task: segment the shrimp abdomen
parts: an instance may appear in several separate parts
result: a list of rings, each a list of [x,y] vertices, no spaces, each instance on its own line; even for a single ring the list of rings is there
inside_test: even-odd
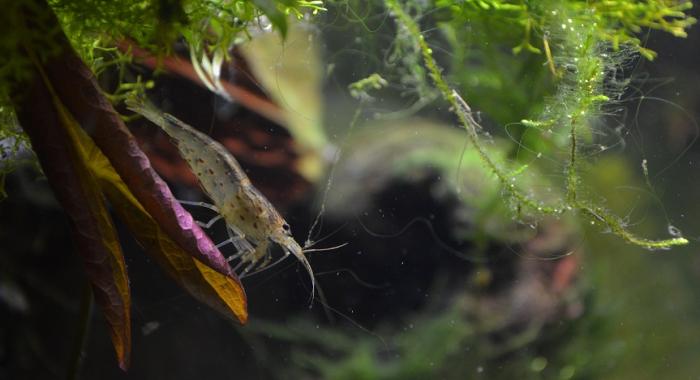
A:
[[[205,134],[182,122],[169,114],[161,112],[149,104],[132,102],[129,107],[160,127],[167,134],[173,139],[181,155],[186,161],[198,179],[201,186],[215,204],[220,208],[230,202],[233,194],[236,194],[241,185],[250,184],[249,180],[238,163],[222,145]]]

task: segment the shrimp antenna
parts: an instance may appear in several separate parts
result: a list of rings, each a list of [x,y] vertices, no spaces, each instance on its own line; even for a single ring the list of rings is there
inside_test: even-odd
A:
[[[313,246],[326,240],[333,236],[339,232],[348,225],[348,221],[324,237],[314,241],[309,240],[308,238],[306,242],[305,241],[304,249],[313,247]]]
[[[361,278],[352,270],[348,268],[340,268],[342,269],[337,269],[321,272],[317,272],[316,275],[318,277],[324,275],[346,273],[353,278],[356,282],[362,286],[372,289],[381,289],[386,288],[391,285],[387,282],[380,284],[376,284],[370,283],[366,281]]]
[[[348,245],[349,243],[350,242],[346,242],[336,246],[325,248],[324,248],[304,249],[303,252],[305,253],[314,252],[318,252],[329,251],[341,248]]]
[[[450,246],[439,237],[434,229],[431,221],[423,217],[416,217],[403,226],[398,232],[386,234],[378,233],[371,230],[365,225],[359,216],[355,217],[361,227],[371,236],[381,238],[394,238],[400,236],[415,224],[421,223],[424,224],[432,236],[436,244],[442,249],[467,262],[480,263],[484,263],[489,261],[483,258],[472,257]]]
[[[330,311],[338,315],[362,331],[372,336],[376,337],[383,346],[385,350],[389,350],[389,347],[385,339],[380,335],[372,331],[339,310],[329,305],[324,294],[319,286],[319,296],[320,300],[314,300],[322,306],[327,317],[332,323],[336,319],[331,316]],[[313,298],[310,302],[314,302]]]

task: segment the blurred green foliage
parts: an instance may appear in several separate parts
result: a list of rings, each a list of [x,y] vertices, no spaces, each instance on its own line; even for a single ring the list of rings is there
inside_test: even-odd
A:
[[[193,51],[227,57],[232,46],[250,38],[252,34],[274,28],[284,36],[287,32],[288,15],[302,17],[307,10],[315,13],[324,9],[321,1],[309,0],[236,0],[232,1],[216,0],[197,1],[187,0],[121,0],[115,1],[93,0],[49,0],[45,1],[13,1],[3,2],[0,20],[0,137],[3,160],[17,152],[17,147],[27,140],[14,121],[14,110],[9,101],[9,95],[15,83],[25,82],[32,72],[32,62],[25,52],[26,46],[39,55],[38,59],[44,59],[61,52],[50,42],[55,40],[57,34],[65,33],[78,53],[97,75],[110,66],[122,68],[131,61],[130,53],[119,52],[116,46],[121,40],[128,39],[160,56],[171,53],[175,43],[184,40]],[[51,25],[50,18],[58,16],[62,28],[45,33],[43,28],[33,28],[34,24]],[[140,90],[142,86],[125,83],[118,91]],[[1,165],[0,176],[4,177],[15,166]],[[32,14],[31,21],[26,21],[26,14]]]
[[[487,125],[505,126],[515,142],[509,156],[507,142],[486,138],[479,126],[469,124],[479,145],[494,163],[507,196],[510,183],[523,189],[523,197],[545,200],[561,210],[568,203],[593,212],[594,227],[604,224],[616,234],[624,234],[630,220],[616,217],[608,208],[618,212],[628,210],[633,199],[618,189],[622,184],[636,185],[633,171],[620,160],[608,160],[592,173],[584,171],[590,156],[601,150],[598,139],[605,116],[618,107],[630,79],[629,68],[639,55],[652,60],[656,54],[642,45],[640,33],[652,28],[683,38],[685,29],[696,21],[685,13],[692,4],[688,2],[637,1],[563,2],[486,1],[438,2],[405,1],[400,4],[417,26],[413,32],[399,21],[388,59],[381,66],[370,60],[356,70],[376,70],[406,97],[417,97],[421,108],[442,95],[454,110],[460,105],[451,88],[464,95],[474,111],[482,111]],[[668,306],[688,312],[691,299],[671,273],[654,273],[654,256],[632,255],[638,248],[609,238],[591,239],[594,258],[586,260],[585,303],[583,316],[522,337],[521,343],[502,356],[490,350],[478,323],[465,319],[457,304],[442,310],[427,310],[403,316],[403,328],[379,326],[370,337],[355,326],[347,330],[320,327],[306,319],[288,321],[284,331],[275,331],[270,324],[258,325],[264,333],[294,345],[293,361],[322,379],[512,378],[537,379],[636,378],[667,374],[685,376],[693,372],[694,335],[678,336],[679,331],[660,324],[672,323],[672,310],[649,310],[649,300],[669,299]],[[460,155],[464,138],[453,130],[437,130],[419,121],[403,121],[402,128],[372,125],[355,137],[343,160],[354,160],[348,173],[337,170],[333,194],[341,194],[335,207],[333,196],[329,197],[328,209],[341,209],[345,190],[357,204],[377,185],[371,181],[358,181],[351,173],[373,172],[367,177],[377,181],[383,166],[392,166],[395,175],[409,177],[427,165],[445,174],[443,181],[453,187],[463,173],[463,204],[489,205],[488,197],[501,198],[494,181],[480,181],[474,177],[491,179],[476,150],[470,147]],[[353,10],[347,12],[366,54],[376,47],[387,27],[363,11],[364,5],[342,2]],[[561,196],[537,168],[556,171],[552,178],[564,179]],[[634,228],[650,235],[665,223],[650,217],[649,225]],[[507,226],[508,213],[496,212],[499,227]],[[668,355],[675,340],[685,351]],[[494,241],[509,235],[488,231]],[[690,321],[683,321],[682,331],[693,331]],[[591,205],[586,197],[605,204],[605,208]],[[618,305],[622,302],[635,304],[632,311]],[[445,289],[433,289],[434,294],[445,296]],[[669,362],[676,367],[662,369]],[[359,54],[349,47],[348,54]]]

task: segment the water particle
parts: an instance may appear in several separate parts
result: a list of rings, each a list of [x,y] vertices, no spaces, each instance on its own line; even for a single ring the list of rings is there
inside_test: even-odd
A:
[[[560,372],[560,379],[565,380],[567,380],[573,378],[575,374],[575,367],[571,366],[567,366],[563,368],[562,368]]]
[[[668,227],[668,233],[672,236],[676,237],[680,237],[682,236],[682,232],[678,228],[674,226],[669,224]]]
[[[538,357],[534,359],[533,359],[530,365],[530,369],[535,372],[539,372],[543,371],[546,367],[548,363],[547,359],[543,357]]]
[[[151,321],[144,324],[141,329],[144,336],[147,336],[154,332],[160,327],[160,323],[156,321]]]

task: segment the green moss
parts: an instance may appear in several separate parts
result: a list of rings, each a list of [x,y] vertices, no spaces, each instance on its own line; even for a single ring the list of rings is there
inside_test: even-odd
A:
[[[584,23],[591,29],[590,33],[596,41],[610,42],[616,50],[623,46],[631,47],[648,59],[653,59],[656,53],[642,46],[637,34],[646,29],[658,30],[670,33],[678,37],[685,37],[687,28],[695,23],[696,19],[687,15],[687,11],[693,7],[691,1],[641,0],[634,1],[622,0],[604,0],[582,1],[573,0],[557,2],[548,1],[496,0],[467,0],[459,3],[447,0],[437,0],[435,5],[449,9],[453,19],[470,20],[481,19],[485,16],[494,18],[500,22],[519,25],[520,29],[515,32],[519,35],[520,41],[513,49],[514,53],[529,52],[539,54],[544,51],[544,40],[535,41],[533,37],[537,34],[544,36],[543,32],[548,31],[553,32],[558,27],[565,29],[569,28],[569,18],[561,15],[569,14],[573,17],[572,21]]]
[[[417,23],[396,0],[386,0],[386,5],[393,14],[399,26],[399,39],[404,32],[420,52],[429,76],[464,128],[471,143],[488,169],[497,177],[507,195],[514,203],[518,212],[525,207],[536,213],[557,215],[569,211],[575,211],[628,242],[649,249],[666,249],[672,246],[687,244],[687,240],[681,237],[659,240],[638,237],[628,230],[623,220],[596,203],[579,198],[579,189],[582,185],[578,173],[580,144],[579,137],[582,133],[590,133],[591,121],[606,102],[620,94],[624,87],[619,83],[606,87],[604,81],[607,73],[613,72],[628,58],[627,51],[634,49],[640,52],[639,41],[629,35],[646,27],[658,29],[684,37],[684,29],[696,21],[682,12],[691,6],[685,3],[671,4],[652,1],[636,3],[620,2],[594,2],[585,8],[577,1],[563,2],[542,1],[537,3],[538,8],[504,6],[507,2],[465,2],[462,7],[450,8],[456,12],[486,11],[515,12],[515,17],[525,25],[523,33],[528,40],[532,28],[536,26],[547,30],[557,30],[558,49],[549,59],[556,75],[561,77],[555,96],[549,101],[541,120],[529,124],[549,125],[552,131],[561,135],[562,129],[568,133],[568,161],[566,171],[566,198],[561,205],[544,204],[522,189],[503,167],[488,154],[479,135],[481,127],[475,119],[469,106],[448,83],[436,61],[433,53]],[[521,46],[531,46],[527,39]],[[515,53],[523,50],[516,48]]]
[[[27,139],[14,121],[14,110],[8,99],[15,83],[26,83],[32,73],[32,63],[24,52],[28,48],[44,60],[60,52],[54,42],[64,32],[82,59],[98,74],[110,67],[118,67],[120,85],[112,100],[119,101],[133,91],[142,91],[149,83],[124,83],[123,68],[132,61],[130,54],[119,51],[115,44],[124,39],[133,40],[140,46],[159,56],[171,53],[174,43],[183,38],[194,51],[227,58],[229,50],[233,45],[249,38],[252,30],[260,28],[265,16],[273,28],[285,36],[287,29],[287,19],[290,14],[301,18],[306,11],[315,13],[324,9],[321,1],[309,0],[235,0],[231,1],[209,0],[203,1],[183,0],[45,0],[4,2],[0,18],[0,55],[2,59],[0,67],[0,141],[9,142],[3,145],[3,154]],[[58,17],[61,27],[46,31],[46,27],[36,29],[35,25],[53,25],[52,17]],[[15,165],[3,164],[0,174],[2,179]]]

